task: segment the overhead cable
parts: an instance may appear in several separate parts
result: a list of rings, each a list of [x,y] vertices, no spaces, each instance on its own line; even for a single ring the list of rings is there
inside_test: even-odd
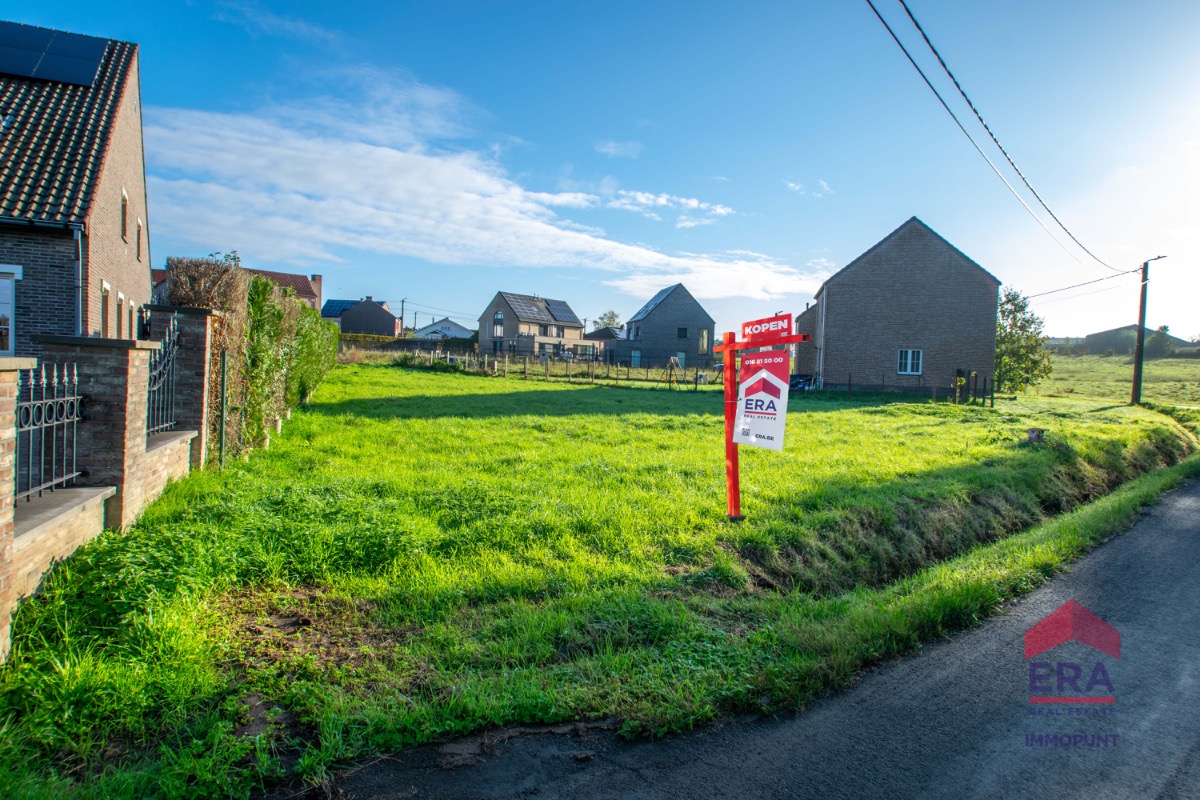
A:
[[[867,3],[930,90],[935,96],[963,134],[967,137],[976,151],[988,164],[996,175],[1033,218],[1061,248],[1080,264],[1085,264],[1078,256],[1057,238],[1051,230],[1026,202],[1004,176],[995,164],[980,147],[955,114],[898,37],[871,0],[866,0]]]
[[[1086,253],[1093,259],[1114,272],[1119,271],[1090,251],[1064,224],[1050,208],[1016,164],[964,90],[960,82],[952,72],[911,10],[905,0],[899,0],[909,18],[918,31],[946,74],[954,84],[960,95],[970,108],[979,122],[1015,172],[1032,194],[1063,231]]]

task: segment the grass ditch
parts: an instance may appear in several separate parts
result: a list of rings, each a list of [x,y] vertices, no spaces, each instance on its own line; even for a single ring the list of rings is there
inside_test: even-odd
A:
[[[104,534],[54,570],[42,596],[18,609],[12,660],[0,670],[0,785],[17,797],[240,796],[295,776],[318,782],[337,762],[492,726],[615,717],[629,736],[685,730],[724,714],[797,707],[819,691],[843,685],[866,664],[972,622],[1123,526],[1162,489],[1198,471],[1194,438],[1173,421],[1149,410],[1067,400],[998,402],[996,410],[910,402],[874,403],[805,398],[790,419],[785,453],[743,452],[747,523],[733,528],[723,522],[720,398],[701,393],[637,392],[421,373],[381,366],[338,368],[270,450],[219,473],[199,473],[171,487],[127,535]],[[1020,444],[1026,427],[1049,428],[1046,446]]]

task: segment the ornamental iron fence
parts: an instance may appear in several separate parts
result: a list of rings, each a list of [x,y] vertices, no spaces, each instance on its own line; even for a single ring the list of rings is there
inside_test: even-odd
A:
[[[76,445],[82,402],[78,389],[78,372],[75,364],[43,364],[39,368],[19,371],[16,411],[17,429],[16,464],[16,498],[29,500],[36,495],[72,484],[81,473],[76,466]]]
[[[176,357],[179,347],[179,327],[177,318],[173,317],[166,328],[160,349],[151,353],[149,369],[147,416],[147,435],[152,435],[173,429],[177,424],[175,416],[175,369]]]

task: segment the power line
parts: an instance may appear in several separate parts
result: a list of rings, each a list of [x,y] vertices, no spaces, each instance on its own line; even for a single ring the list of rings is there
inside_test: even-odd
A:
[[[905,1],[899,0],[906,13],[943,69],[991,139],[1024,184],[1041,205],[1064,232],[1086,253],[1097,262],[1114,272],[1119,271],[1095,255],[1073,234],[1049,207],[1019,168],[986,122],[957,79]]]
[[[1067,296],[1044,301],[1039,301],[1039,306],[1063,301],[1072,300],[1091,295],[1130,287],[1138,284],[1131,281],[1130,283],[1120,284],[1074,295]]]
[[[1026,296],[1026,299],[1031,299],[1043,296],[1057,293],[1104,281],[1141,271],[1141,266],[1130,270],[1117,272],[1116,274],[1076,284],[1058,289],[1048,291]]]
[[[898,37],[896,33],[884,18],[871,0],[866,0],[867,3],[930,90],[961,131],[968,139],[977,152],[988,164],[996,175],[1026,210],[1057,244],[1075,260],[1083,266],[1082,260],[1059,240],[1050,229],[1024,200],[972,137]]]

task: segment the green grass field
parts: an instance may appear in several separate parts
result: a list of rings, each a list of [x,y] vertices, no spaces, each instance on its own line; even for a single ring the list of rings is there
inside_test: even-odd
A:
[[[1130,402],[1133,368],[1130,357],[1122,356],[1071,356],[1055,355],[1052,359],[1053,371],[1049,379],[1037,389],[1037,393],[1043,395],[1075,395],[1110,398],[1118,401]],[[1156,359],[1145,362],[1143,377],[1143,401],[1200,406],[1200,359]]]
[[[1129,522],[1139,506],[1198,467],[1192,454],[1196,439],[1168,416],[1104,401],[1026,397],[985,407],[794,398],[783,454],[743,448],[744,524],[725,522],[721,398],[717,393],[579,386],[417,371],[365,364],[339,367],[267,450],[218,472],[200,472],[171,487],[127,535],[104,534],[54,570],[41,596],[18,609],[12,659],[0,671],[0,784],[12,797],[238,796],[295,775],[319,782],[336,763],[491,725],[614,717],[628,735],[685,730],[724,714],[795,707],[826,688],[842,686],[866,664],[972,622]],[[1042,446],[1023,441],[1032,426],[1049,429]]]

